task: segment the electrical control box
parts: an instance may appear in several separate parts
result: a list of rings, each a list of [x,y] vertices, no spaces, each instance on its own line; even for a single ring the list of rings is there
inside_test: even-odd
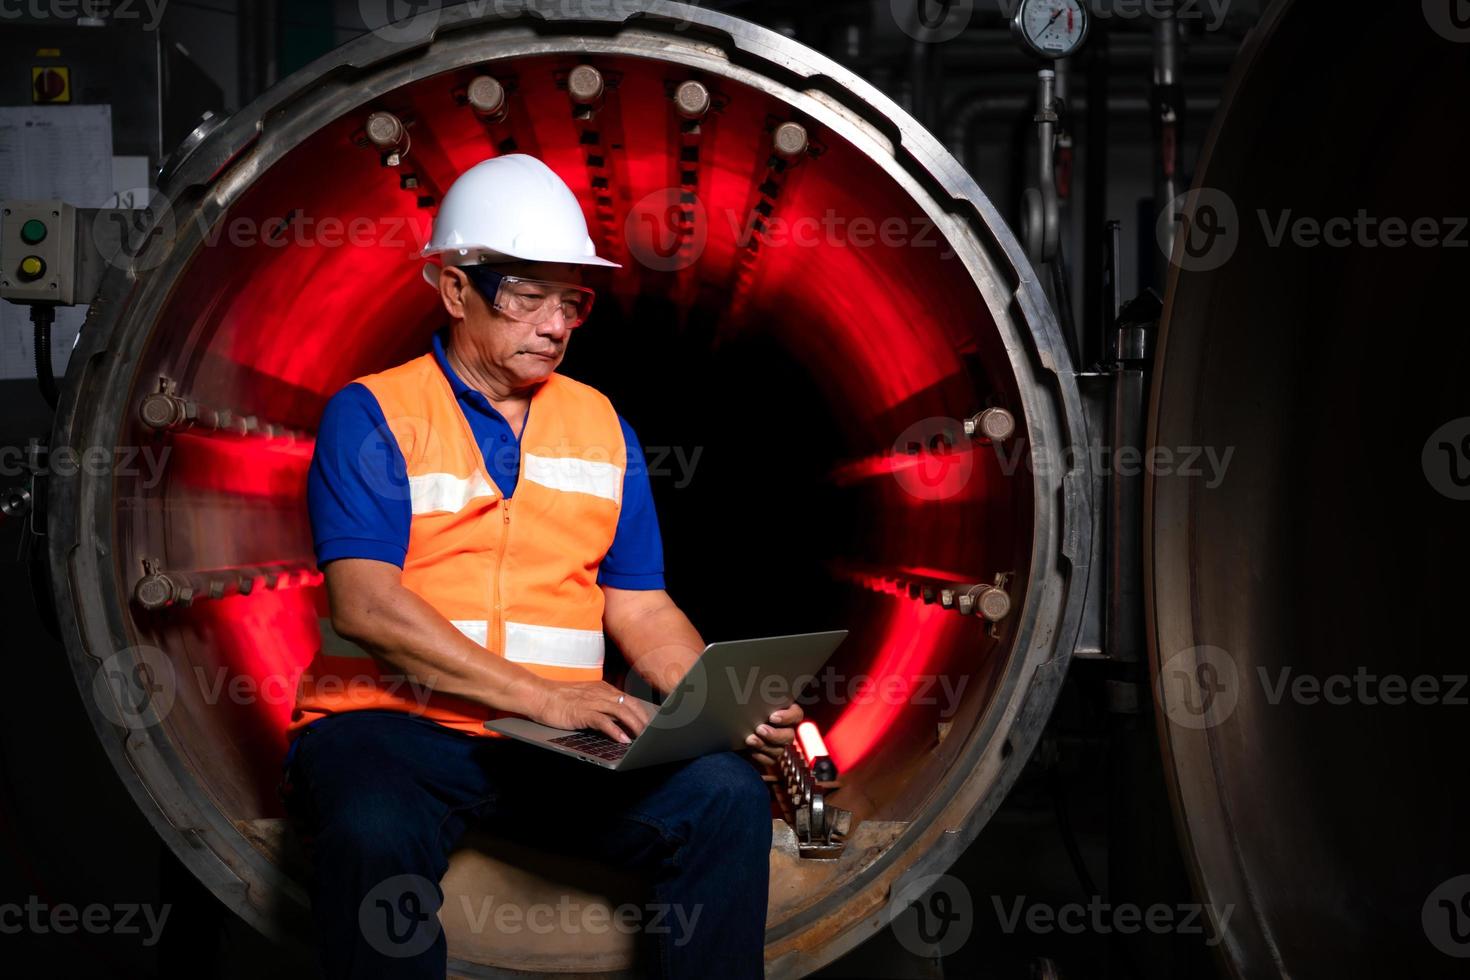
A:
[[[77,210],[59,200],[6,200],[0,208],[0,298],[22,304],[46,303],[69,304],[76,302],[75,293],[77,278]]]

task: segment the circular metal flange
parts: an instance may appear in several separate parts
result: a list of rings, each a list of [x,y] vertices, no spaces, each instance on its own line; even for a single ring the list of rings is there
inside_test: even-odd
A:
[[[1030,456],[1034,505],[1032,564],[1013,590],[1024,599],[1008,620],[1012,651],[997,680],[996,693],[919,817],[839,891],[767,930],[768,976],[802,976],[856,947],[887,923],[863,909],[881,909],[890,890],[949,867],[994,812],[1035,746],[1063,680],[1078,626],[1089,557],[1090,502],[1082,406],[1061,332],[1019,244],[989,200],[942,144],[881,93],[836,63],[784,36],[704,8],[653,1],[634,17],[595,0],[529,3],[508,17],[470,5],[427,11],[396,33],[364,35],[297,72],[203,137],[162,187],[178,232],[147,268],[114,268],[105,279],[71,362],[51,441],[52,447],[106,445],[116,432],[153,326],[208,230],[251,185],[303,140],[333,120],[363,109],[388,92],[443,72],[546,54],[651,58],[765,92],[865,154],[924,211],[964,262],[998,329],[1018,389]],[[138,807],[181,860],[233,910],[263,932],[289,939],[304,919],[303,889],[248,840],[211,797],[163,725],[133,732],[125,743],[102,712],[91,712],[100,740]],[[67,653],[80,684],[89,685],[99,661],[132,644],[125,615],[129,591],[111,554],[116,506],[112,482],[82,471],[50,483],[50,563]],[[352,66],[353,84],[339,84],[342,67]],[[820,926],[821,942],[805,939]]]

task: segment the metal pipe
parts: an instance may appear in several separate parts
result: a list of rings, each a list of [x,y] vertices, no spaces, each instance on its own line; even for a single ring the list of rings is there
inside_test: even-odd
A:
[[[1103,355],[1097,341],[1111,324],[1102,322],[1105,258],[1108,242],[1106,233],[1110,110],[1113,106],[1109,94],[1111,81],[1110,60],[1111,31],[1095,26],[1086,55],[1087,103],[1083,108],[1086,121],[1084,149],[1083,280],[1083,333],[1080,365],[1086,370],[1097,364]]]
[[[1037,96],[1035,121],[1037,126],[1037,183],[1026,190],[1022,218],[1022,233],[1030,260],[1037,265],[1051,262],[1055,256],[1059,237],[1059,204],[1056,184],[1055,151],[1059,120],[1055,99],[1055,71],[1044,69],[1037,72]]]
[[[1162,291],[1177,231],[1177,199],[1181,191],[1180,152],[1184,114],[1183,88],[1179,81],[1179,23],[1176,10],[1171,0],[1165,0],[1159,16],[1154,23],[1155,53],[1151,97],[1153,105],[1155,150],[1154,211],[1159,223],[1158,232],[1159,248],[1154,256],[1152,284]]]

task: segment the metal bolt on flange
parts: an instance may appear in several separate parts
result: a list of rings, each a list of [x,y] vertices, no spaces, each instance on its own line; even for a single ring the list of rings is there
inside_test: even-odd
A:
[[[393,149],[401,143],[405,135],[405,129],[400,119],[392,113],[379,111],[371,114],[367,121],[365,129],[369,141],[381,149]]]
[[[711,98],[708,88],[699,81],[689,80],[680,84],[675,91],[674,100],[678,113],[685,118],[693,120],[702,118],[711,107]]]
[[[1008,615],[1011,608],[1010,596],[1002,589],[988,585],[978,585],[961,597],[961,612],[966,614],[973,613],[991,622],[996,622]],[[965,609],[967,598],[969,609]]]
[[[964,433],[971,438],[981,438],[993,441],[1001,441],[1009,438],[1015,433],[1015,419],[1011,412],[1003,408],[989,408],[964,421]]]
[[[475,112],[485,116],[504,116],[506,108],[506,94],[504,86],[496,79],[487,75],[481,75],[472,80],[466,90],[467,102]]]
[[[572,101],[580,105],[589,106],[595,104],[603,95],[605,88],[604,76],[598,69],[590,65],[583,64],[572,69],[567,78],[567,88]]]
[[[154,573],[143,576],[134,587],[134,598],[144,610],[153,611],[177,604],[182,605],[189,605],[194,598],[193,589],[187,583],[179,582],[162,573]]]
[[[773,133],[773,146],[776,153],[783,158],[794,159],[806,152],[809,144],[809,138],[806,128],[798,122],[790,121],[782,123],[776,127]]]
[[[158,392],[145,396],[139,406],[139,415],[144,424],[156,430],[168,430],[184,426],[190,419],[190,406],[185,400],[174,395]]]
[[[406,128],[400,119],[392,113],[378,110],[369,116],[365,126],[365,133],[370,143],[380,151],[384,166],[398,166],[408,151],[409,140]]]

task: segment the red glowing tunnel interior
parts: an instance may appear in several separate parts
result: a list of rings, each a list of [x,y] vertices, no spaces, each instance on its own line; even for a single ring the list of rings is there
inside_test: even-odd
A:
[[[979,583],[1010,572],[1014,608],[1023,604],[1033,511],[1025,467],[1008,472],[992,447],[939,438],[987,404],[1010,407],[1025,426],[1009,360],[972,276],[922,209],[884,167],[836,133],[757,89],[647,59],[599,57],[609,93],[595,116],[576,118],[565,86],[571,59],[541,57],[491,65],[510,95],[507,118],[488,123],[463,103],[472,69],[422,79],[330,121],[262,172],[198,245],[153,328],[133,396],[139,400],[167,378],[199,404],[284,428],[274,437],[203,432],[157,435],[127,412],[119,440],[171,454],[161,482],[119,485],[118,572],[130,589],[145,561],[214,582],[264,567],[248,592],[147,613],[131,606],[131,629],[170,658],[179,691],[168,720],[200,754],[193,762],[226,812],[249,818],[276,811],[274,787],[295,680],[314,652],[325,607],[303,499],[311,436],[326,399],[351,379],[421,354],[444,315],[417,259],[439,197],[458,172],[498,152],[540,155],[582,200],[598,250],[623,268],[593,271],[598,307],[572,340],[562,371],[604,390],[642,438],[663,528],[669,589],[708,640],[842,627],[852,632],[805,705],[847,781],[845,805],[861,816],[900,817],[923,802],[910,780],[942,771],[953,743],[937,734],[977,724],[1008,655],[1012,626],[960,615],[912,595],[908,582]],[[406,122],[412,145],[399,167],[386,166],[364,139],[365,119],[379,109]],[[709,86],[715,106],[696,127],[672,111],[670,87],[692,77]],[[771,127],[794,118],[808,128],[810,151],[794,162],[772,155]]]

